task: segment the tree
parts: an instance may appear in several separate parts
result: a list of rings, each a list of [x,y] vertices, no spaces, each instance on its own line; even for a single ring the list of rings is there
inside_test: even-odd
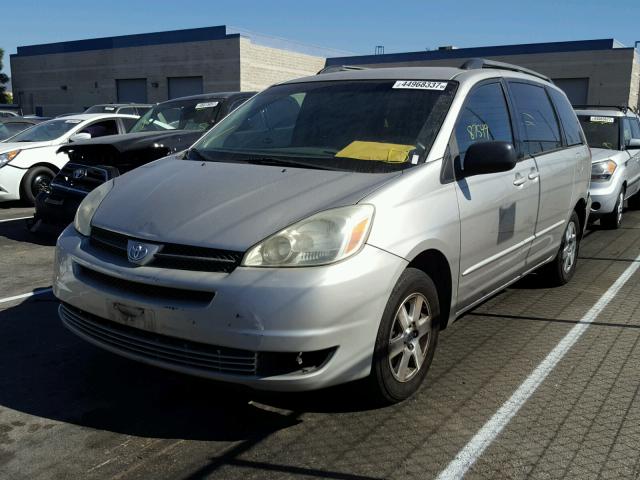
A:
[[[5,92],[6,88],[5,85],[9,80],[9,78],[6,74],[2,73],[3,64],[2,63],[4,52],[4,50],[0,48],[0,104],[5,104],[9,102],[8,96]]]

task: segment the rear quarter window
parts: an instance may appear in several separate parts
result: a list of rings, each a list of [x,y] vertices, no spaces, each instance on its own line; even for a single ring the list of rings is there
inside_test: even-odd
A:
[[[582,144],[584,143],[582,131],[576,115],[571,105],[565,95],[558,91],[550,88],[548,91],[557,111],[565,136],[567,145],[572,146]]]

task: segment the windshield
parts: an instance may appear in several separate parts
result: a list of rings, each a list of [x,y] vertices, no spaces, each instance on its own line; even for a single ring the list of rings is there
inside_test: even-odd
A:
[[[300,166],[355,171],[374,171],[405,168],[415,165],[426,157],[451,103],[457,84],[453,82],[386,80],[334,81],[300,83],[275,86],[254,97],[232,113],[196,144],[189,158],[217,161],[275,161],[298,162]]]
[[[193,99],[191,100],[175,101],[162,103],[155,106],[139,119],[130,131],[130,133],[136,132],[159,131],[172,130],[179,129],[197,131],[203,131],[207,130],[213,126],[217,118],[220,102],[219,100],[199,99]]]
[[[32,125],[28,123],[24,122],[10,122],[6,123],[0,123],[0,141],[4,140],[14,135],[19,132],[24,130]]]
[[[620,150],[620,145],[619,118],[610,116],[578,115],[579,119],[590,147],[615,150]]]
[[[81,120],[69,119],[57,119],[44,122],[34,126],[10,138],[10,142],[30,142],[49,141],[54,140],[62,136],[81,123]]]

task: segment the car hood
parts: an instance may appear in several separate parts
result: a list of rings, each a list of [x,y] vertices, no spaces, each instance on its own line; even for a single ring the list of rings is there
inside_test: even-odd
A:
[[[23,150],[44,147],[50,146],[56,144],[53,142],[48,142],[14,142],[8,143],[4,142],[0,142],[0,153],[18,149]]]
[[[609,159],[611,159],[619,163],[622,157],[625,162],[628,158],[628,154],[623,151],[607,149],[597,148],[591,148],[592,159],[592,163],[595,163]]]
[[[167,157],[142,167],[115,179],[115,186],[102,202],[93,219],[94,225],[146,240],[244,251],[258,242],[293,223],[319,211],[334,207],[355,204],[366,195],[401,173],[370,174],[234,163],[204,162]]]
[[[204,131],[180,130],[173,130],[166,132],[141,132],[108,136],[94,139],[81,141],[61,147],[59,151],[65,151],[86,148],[92,148],[98,146],[109,146],[114,148],[121,153],[153,147],[164,146],[172,152],[186,149],[205,133]]]

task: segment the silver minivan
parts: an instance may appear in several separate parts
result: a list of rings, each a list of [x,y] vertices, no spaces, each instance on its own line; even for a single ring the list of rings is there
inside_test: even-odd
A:
[[[59,312],[64,325],[82,338],[112,352],[159,367],[262,389],[285,391],[309,390],[361,379],[374,397],[389,403],[405,399],[419,387],[433,358],[439,331],[468,310],[534,270],[551,286],[567,283],[575,272],[579,244],[589,209],[590,154],[577,118],[564,94],[542,75],[511,65],[473,59],[460,68],[416,68],[347,69],[278,84],[257,95],[218,124],[187,151],[153,162],[104,184],[85,198],[72,225],[58,238],[53,292],[61,301]]]

